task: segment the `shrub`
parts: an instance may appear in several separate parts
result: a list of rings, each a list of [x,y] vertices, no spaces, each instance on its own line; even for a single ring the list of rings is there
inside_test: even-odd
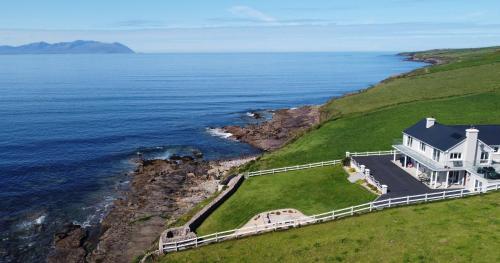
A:
[[[351,158],[349,157],[345,157],[342,161],[343,166],[350,166],[351,160]]]

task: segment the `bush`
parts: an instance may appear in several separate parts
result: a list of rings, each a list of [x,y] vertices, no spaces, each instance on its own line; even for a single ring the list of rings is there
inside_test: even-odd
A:
[[[345,157],[342,161],[343,166],[350,166],[351,160],[351,158],[349,157]]]

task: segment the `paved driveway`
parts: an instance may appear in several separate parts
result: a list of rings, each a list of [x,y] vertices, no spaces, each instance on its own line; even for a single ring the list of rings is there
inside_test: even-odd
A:
[[[362,164],[366,166],[366,168],[370,169],[372,176],[382,184],[388,185],[388,193],[380,197],[379,200],[382,199],[421,194],[434,192],[438,191],[429,188],[393,163],[392,162],[393,155],[386,155],[382,156],[353,157],[360,165]]]

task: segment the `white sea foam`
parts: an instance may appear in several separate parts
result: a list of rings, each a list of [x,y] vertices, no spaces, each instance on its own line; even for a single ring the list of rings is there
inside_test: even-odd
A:
[[[232,134],[227,132],[224,130],[220,128],[207,128],[207,132],[213,136],[220,137],[220,138],[229,139],[232,135]]]
[[[246,112],[246,115],[249,117],[254,118],[255,117],[255,113],[250,112]]]
[[[20,223],[18,225],[19,228],[25,230],[31,229],[32,227],[43,224],[46,218],[46,216],[47,215],[43,214],[33,220],[27,220]]]
[[[36,219],[35,218],[35,223],[36,225],[40,225],[43,224],[44,220],[45,222],[46,216],[47,215],[43,215],[41,216]]]

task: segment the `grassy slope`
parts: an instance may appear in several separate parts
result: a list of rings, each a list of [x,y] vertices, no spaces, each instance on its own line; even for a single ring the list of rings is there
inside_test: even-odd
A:
[[[387,210],[357,217],[281,232],[266,234],[246,239],[225,242],[187,251],[167,255],[162,262],[325,262],[500,262],[500,252],[498,248],[500,225],[500,192],[491,194],[450,201]]]
[[[396,106],[366,114],[347,117],[325,123],[321,128],[312,131],[280,150],[262,157],[252,169],[275,167],[341,158],[345,155],[345,151],[370,151],[390,149],[394,139],[400,139],[402,130],[427,116],[434,116],[441,122],[451,124],[463,124],[500,123],[500,90],[498,91],[453,98],[418,102]]]
[[[376,197],[357,184],[352,184],[347,181],[347,176],[341,167],[322,167],[308,170],[304,170],[272,175],[251,178],[246,181],[236,193],[209,217],[197,231],[200,235],[236,228],[247,222],[253,216],[260,212],[282,208],[296,208],[306,214],[312,214],[371,201]]]

